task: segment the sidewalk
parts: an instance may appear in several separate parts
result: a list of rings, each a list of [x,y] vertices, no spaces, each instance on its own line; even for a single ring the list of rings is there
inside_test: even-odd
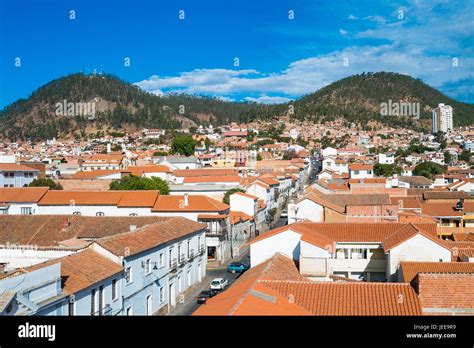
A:
[[[250,249],[249,245],[246,244],[248,243],[243,243],[239,248],[239,250],[238,255],[234,255],[234,258],[232,259],[229,258],[227,261],[221,264],[217,262],[208,262],[206,266],[206,269],[213,270],[222,269],[226,269],[229,262],[242,262],[246,263],[247,259],[243,259],[247,256]]]

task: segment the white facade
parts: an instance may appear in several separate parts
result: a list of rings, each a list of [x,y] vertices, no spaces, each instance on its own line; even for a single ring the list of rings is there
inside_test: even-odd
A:
[[[378,162],[381,164],[394,164],[395,162],[395,157],[393,155],[379,154],[378,158]]]
[[[432,118],[432,128],[434,134],[440,131],[447,133],[453,129],[453,110],[451,106],[440,103],[437,108],[434,108],[432,112],[433,117]]]
[[[237,193],[235,193],[229,196],[230,210],[233,211],[240,211],[254,218],[258,209],[257,198],[258,197],[254,198],[247,196],[249,195],[244,195]]]
[[[401,261],[414,261],[437,262],[451,262],[451,250],[438,244],[431,240],[420,234],[418,234],[391,249],[387,258],[387,277],[395,281],[397,270]]]
[[[307,198],[306,198],[297,203],[288,203],[288,224],[299,222],[303,220],[308,220],[314,222],[324,222],[324,208],[320,205]]]

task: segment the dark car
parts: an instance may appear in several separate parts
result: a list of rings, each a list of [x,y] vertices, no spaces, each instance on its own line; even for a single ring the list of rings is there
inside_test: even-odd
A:
[[[197,303],[201,304],[205,303],[207,299],[212,297],[216,295],[216,291],[212,290],[204,290],[206,291],[202,291],[197,298]]]

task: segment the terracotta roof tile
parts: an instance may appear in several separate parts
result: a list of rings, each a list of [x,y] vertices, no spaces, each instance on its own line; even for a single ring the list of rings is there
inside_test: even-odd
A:
[[[452,274],[463,273],[470,273],[474,274],[474,263],[466,262],[424,262],[402,261],[400,264],[401,273],[404,281],[409,283],[415,278],[418,273],[448,273]]]
[[[50,189],[47,187],[27,187],[23,188],[0,188],[0,202],[5,203],[37,203],[46,193]]]
[[[188,195],[188,203],[187,207],[184,203],[185,201],[183,195],[171,195],[167,196],[161,195],[157,199],[155,204],[152,209],[152,211],[157,212],[174,212],[185,211],[208,212],[224,212],[228,210],[229,206],[210,197],[202,195]]]
[[[26,268],[25,271],[30,271],[42,268],[54,264],[61,263],[61,269],[62,287],[64,294],[69,295],[85,289],[99,282],[123,271],[123,267],[109,259],[90,249],[87,249],[65,257],[55,259]]]
[[[130,232],[115,235],[108,237],[104,237],[96,242],[116,255],[123,256],[134,255],[157,246],[204,230],[207,225],[179,217],[173,217],[163,223],[149,224]]]

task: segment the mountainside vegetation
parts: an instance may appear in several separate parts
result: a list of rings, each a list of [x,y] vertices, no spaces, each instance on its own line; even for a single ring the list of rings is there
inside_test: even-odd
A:
[[[431,108],[440,103],[451,105],[454,109],[454,125],[466,125],[473,122],[474,114],[474,105],[456,101],[425,84],[420,80],[396,73],[378,72],[351,76],[333,83],[313,93],[286,104],[268,105],[246,102],[234,102],[224,101],[218,98],[179,94],[159,96],[148,93],[134,85],[123,81],[113,75],[87,75],[80,73],[70,75],[56,79],[39,88],[26,99],[21,99],[13,103],[0,112],[0,136],[12,140],[40,140],[72,136],[78,139],[92,137],[96,134],[110,134],[145,128],[178,129],[211,124],[218,126],[232,121],[241,122],[248,122],[256,120],[273,121],[285,116],[291,119],[308,120],[318,123],[344,118],[345,122],[367,127],[369,122],[429,131],[431,127]],[[397,102],[420,103],[420,120],[413,120],[414,117],[380,116],[380,103]],[[94,105],[93,114],[67,113],[70,104],[88,103]]]

